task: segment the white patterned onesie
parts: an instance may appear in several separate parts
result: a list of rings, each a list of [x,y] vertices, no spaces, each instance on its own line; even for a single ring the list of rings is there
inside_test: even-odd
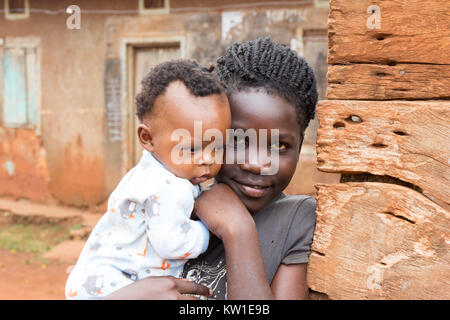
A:
[[[188,180],[176,177],[148,152],[144,150],[140,162],[124,176],[108,200],[108,210],[102,217],[91,233],[66,283],[65,292],[67,299],[99,299],[135,281],[151,276],[179,276],[187,259],[195,258],[206,250],[209,240],[209,232],[202,222],[189,219],[195,202],[200,193],[200,188],[191,184]]]

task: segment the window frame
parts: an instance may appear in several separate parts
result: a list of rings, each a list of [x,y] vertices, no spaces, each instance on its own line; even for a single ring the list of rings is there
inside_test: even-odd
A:
[[[4,127],[3,110],[3,106],[4,102],[3,93],[4,88],[3,85],[4,72],[3,67],[4,62],[3,61],[4,42],[4,38],[0,38],[0,126]]]
[[[29,0],[24,0],[24,13],[11,13],[10,11],[9,4],[9,0],[4,0],[4,8],[5,16],[6,20],[20,20],[27,19],[30,17],[30,13]]]
[[[329,6],[329,0],[314,0],[314,4],[316,8],[328,8]]]
[[[145,8],[145,0],[139,0],[139,13],[142,15],[151,15],[164,14],[168,14],[170,10],[170,0],[164,0],[164,8],[153,9],[149,9]]]
[[[19,129],[20,128],[31,129],[35,131],[38,136],[41,132],[41,94],[41,43],[40,38],[32,36],[28,37],[12,37],[0,38],[0,124],[2,127]],[[5,122],[4,115],[4,96],[3,92],[5,83],[4,82],[4,51],[11,48],[21,48],[25,50],[34,50],[34,69],[31,71],[28,59],[29,57],[25,51],[26,74],[24,75],[26,83],[27,90],[26,94],[27,98],[26,113],[27,111],[27,119],[26,123],[19,125],[11,125]],[[30,90],[33,90],[33,100],[35,104],[33,109],[30,109]],[[28,117],[33,110],[32,117]]]

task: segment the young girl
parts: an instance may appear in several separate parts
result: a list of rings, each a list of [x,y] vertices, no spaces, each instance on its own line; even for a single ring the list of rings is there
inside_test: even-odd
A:
[[[230,102],[232,118],[231,129],[251,129],[279,130],[279,145],[271,145],[271,135],[267,135],[269,151],[276,149],[279,154],[279,171],[273,175],[262,175],[261,171],[267,163],[224,164],[216,178],[217,183],[204,193],[195,201],[196,214],[217,237],[212,239],[206,252],[184,266],[183,276],[193,282],[171,278],[147,279],[118,291],[108,298],[114,299],[141,298],[186,299],[185,293],[198,294],[218,299],[308,299],[308,288],[306,282],[306,271],[315,225],[315,200],[311,197],[301,195],[289,196],[282,193],[294,174],[299,157],[305,129],[314,115],[317,96],[316,81],[312,70],[305,61],[289,48],[265,38],[234,44],[229,48],[224,56],[218,59],[218,75],[227,87],[227,95]],[[207,287],[215,292],[209,296]]]

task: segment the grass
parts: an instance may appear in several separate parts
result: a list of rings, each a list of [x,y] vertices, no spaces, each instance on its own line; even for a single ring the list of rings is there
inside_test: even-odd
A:
[[[76,223],[78,224],[73,225],[71,229],[72,230],[77,230],[83,228],[83,225]]]
[[[56,245],[71,238],[69,234],[70,229],[60,225],[47,223],[38,225],[17,223],[16,224],[4,225],[0,226],[0,247],[12,251],[18,251],[36,254],[39,257]]]

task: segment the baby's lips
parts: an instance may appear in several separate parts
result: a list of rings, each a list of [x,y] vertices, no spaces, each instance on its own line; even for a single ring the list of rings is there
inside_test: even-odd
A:
[[[190,180],[192,182],[190,183],[197,184],[202,183],[206,181],[212,177],[209,175],[203,175],[199,177],[196,177]]]

